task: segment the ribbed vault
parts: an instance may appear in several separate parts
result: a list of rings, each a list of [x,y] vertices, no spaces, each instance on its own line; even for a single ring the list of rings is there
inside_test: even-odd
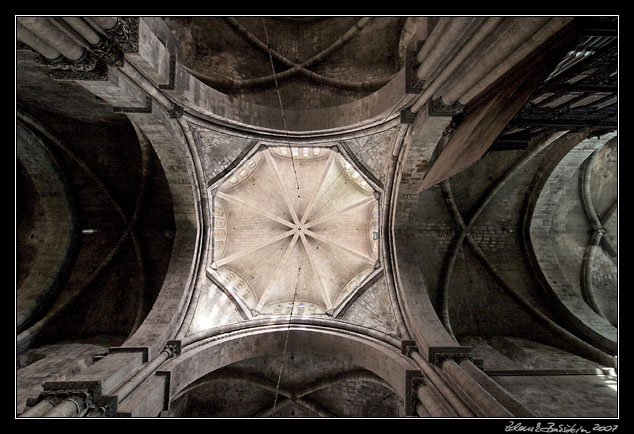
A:
[[[281,147],[267,147],[249,157],[220,183],[214,196],[214,250],[209,272],[226,288],[236,295],[252,314],[330,314],[349,295],[362,284],[378,265],[378,200],[372,187],[358,170],[334,149],[327,147]]]

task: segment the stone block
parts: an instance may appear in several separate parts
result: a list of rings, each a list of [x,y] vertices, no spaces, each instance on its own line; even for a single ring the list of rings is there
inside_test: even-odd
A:
[[[148,99],[144,92],[117,68],[108,68],[107,80],[80,80],[75,82],[113,106],[116,107],[138,109],[144,109],[148,107]]]
[[[125,58],[131,63],[139,69],[157,85],[168,85],[173,83],[172,69],[170,63],[170,54],[165,46],[153,32],[143,18],[139,19],[138,38],[138,51],[133,53],[126,53]]]

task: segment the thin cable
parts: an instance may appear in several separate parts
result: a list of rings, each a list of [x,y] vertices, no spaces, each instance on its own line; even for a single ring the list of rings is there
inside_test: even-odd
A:
[[[276,388],[275,397],[273,405],[273,409],[272,413],[274,413],[277,404],[279,393],[279,389],[283,372],[287,349],[288,342],[292,320],[293,311],[297,293],[297,289],[299,280],[299,275],[302,267],[298,267],[298,270],[295,288],[292,301],[289,316],[289,320],[285,340],[281,363]]]
[[[287,141],[290,156],[295,177],[297,189],[299,190],[300,188],[292,151],[283,105],[276,74],[268,34],[265,23],[262,17],[262,22],[270,61],[277,94]],[[286,357],[294,307],[296,299],[300,271],[302,267],[298,267],[298,272],[291,307],[289,314],[289,318],[280,368],[277,381],[272,413],[276,412],[275,411],[279,395],[279,390]],[[373,133],[369,135],[363,145],[364,147],[369,141],[378,131],[385,121],[391,116],[407,95],[405,94],[394,106],[382,122],[378,123]],[[328,192],[333,186],[342,173],[341,171],[334,180],[330,184],[325,192]],[[378,145],[378,143],[372,147],[372,149]],[[419,79],[417,85],[421,80]]]
[[[261,18],[265,35],[266,42],[270,61],[273,73],[274,80],[282,117],[284,127],[289,151],[296,182],[297,190],[301,189],[300,188],[298,178],[295,165],[292,151],[290,141],[284,110],[278,83],[272,55],[271,50],[270,43],[267,32],[265,23],[263,18]]]
[[[263,18],[261,18],[266,40],[269,57],[273,73],[274,80],[284,126],[289,153],[291,160],[295,178],[297,190],[300,190],[299,182],[293,156],[283,105],[276,74],[267,31],[265,23]],[[291,307],[289,314],[289,319],[281,362],[277,382],[274,402],[273,405],[273,412],[274,412],[277,404],[279,393],[279,389],[284,368],[290,331],[292,322],[292,318],[299,280],[299,275],[301,271],[301,267],[298,267],[298,271],[296,281]]]

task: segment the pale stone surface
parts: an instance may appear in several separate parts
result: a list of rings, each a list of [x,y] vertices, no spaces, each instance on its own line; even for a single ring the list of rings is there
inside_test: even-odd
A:
[[[291,147],[279,146],[259,151],[245,160],[222,181],[214,195],[214,252],[209,271],[254,314],[289,314],[292,308],[294,315],[321,314],[333,309],[371,273],[378,258],[378,204],[372,188],[357,170],[339,154],[326,147]]]

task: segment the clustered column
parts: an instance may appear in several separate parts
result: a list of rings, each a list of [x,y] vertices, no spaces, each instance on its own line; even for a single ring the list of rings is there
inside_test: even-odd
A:
[[[423,417],[533,417],[535,415],[496,383],[471,361],[469,353],[461,352],[455,355],[447,354],[432,356],[433,363],[424,358],[417,350],[412,350],[409,354],[421,369],[424,376],[424,381],[416,387],[416,396],[419,401],[415,406],[416,416]]]

